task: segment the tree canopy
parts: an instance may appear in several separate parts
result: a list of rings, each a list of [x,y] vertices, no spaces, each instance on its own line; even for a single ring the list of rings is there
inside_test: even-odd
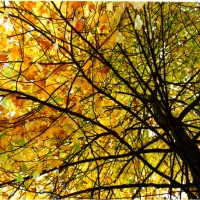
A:
[[[0,2],[0,95],[1,99],[0,108],[0,196],[5,199],[50,199],[85,198],[138,198],[165,197],[196,198],[200,197],[200,153],[198,149],[200,133],[200,78],[199,37],[200,21],[199,4],[190,2],[186,3],[172,2],[168,3],[112,2],[21,2],[14,1],[8,3]]]

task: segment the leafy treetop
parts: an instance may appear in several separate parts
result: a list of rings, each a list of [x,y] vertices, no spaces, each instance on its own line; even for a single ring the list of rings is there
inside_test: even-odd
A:
[[[199,71],[199,39],[200,19],[199,6],[195,3],[182,3],[98,2],[18,2],[12,1],[7,5],[1,1],[0,10],[0,92],[1,100],[0,109],[1,113],[0,118],[0,194],[5,199],[10,198],[41,199],[77,197],[84,198],[111,198],[162,197],[165,193],[172,196],[181,195],[184,191],[189,197],[196,198],[200,191],[200,157],[198,148],[199,128],[199,102],[200,98]]]

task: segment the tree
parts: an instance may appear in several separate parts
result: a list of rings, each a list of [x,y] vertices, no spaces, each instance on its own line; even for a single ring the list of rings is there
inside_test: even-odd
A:
[[[1,114],[0,121],[1,132],[0,137],[0,194],[3,198],[48,199],[75,197],[76,198],[107,198],[148,197],[181,196],[187,194],[189,198],[198,198],[200,193],[200,155],[198,146],[200,133],[199,120],[200,83],[199,36],[200,20],[199,5],[195,3],[169,3],[83,2],[14,2],[1,2],[0,15],[1,20],[0,85],[1,102],[0,107]]]

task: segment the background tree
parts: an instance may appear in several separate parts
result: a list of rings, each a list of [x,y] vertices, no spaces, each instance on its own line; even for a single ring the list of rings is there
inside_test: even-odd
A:
[[[86,198],[101,198],[150,197],[179,196],[183,199],[183,194],[187,194],[189,198],[198,198],[200,191],[200,155],[198,145],[198,140],[200,135],[199,118],[200,85],[199,80],[200,67],[199,56],[199,40],[200,16],[198,4],[194,3],[163,3],[87,2],[13,2],[6,4],[1,2],[0,15],[1,48],[0,57],[0,90],[1,100],[0,109],[1,113],[0,120],[1,135],[0,140],[0,195],[4,198],[46,199],[75,197]]]

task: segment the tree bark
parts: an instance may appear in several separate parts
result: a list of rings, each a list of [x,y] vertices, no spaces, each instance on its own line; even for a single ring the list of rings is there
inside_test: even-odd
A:
[[[175,148],[175,152],[180,156],[185,164],[188,165],[191,171],[193,178],[193,182],[198,192],[198,197],[200,197],[200,152],[198,147],[195,143],[193,139],[189,137],[187,133],[183,127],[181,120],[171,115],[171,113],[168,113],[168,115],[164,114],[160,107],[160,104],[158,100],[157,100],[153,97],[149,95],[141,95],[142,98],[151,105],[152,109],[158,123],[162,124],[162,126],[167,128],[167,131],[172,134],[171,135],[175,141],[171,141],[171,142]]]

